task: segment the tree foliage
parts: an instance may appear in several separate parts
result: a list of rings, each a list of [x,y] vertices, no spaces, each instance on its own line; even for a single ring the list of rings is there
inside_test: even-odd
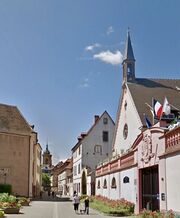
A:
[[[42,176],[42,186],[47,187],[51,185],[51,179],[49,174],[45,173],[43,173]]]

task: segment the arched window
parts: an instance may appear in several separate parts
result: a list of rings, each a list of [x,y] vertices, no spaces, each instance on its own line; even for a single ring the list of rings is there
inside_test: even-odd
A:
[[[114,176],[111,183],[111,188],[116,188],[116,180]]]
[[[103,188],[106,189],[107,189],[107,183],[106,179],[104,179],[104,183]]]
[[[125,176],[123,179],[123,183],[129,183],[129,177]]]
[[[100,180],[98,180],[98,183],[97,188],[100,189]]]
[[[126,124],[125,123],[123,131],[123,135],[124,139],[126,139],[128,135],[128,125]]]

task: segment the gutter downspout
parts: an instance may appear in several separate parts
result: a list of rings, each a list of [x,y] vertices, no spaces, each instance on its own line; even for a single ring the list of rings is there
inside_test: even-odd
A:
[[[166,197],[165,195],[166,203],[166,212],[167,210],[167,182],[166,169],[166,157],[165,159],[165,189]]]
[[[31,136],[29,136],[29,154],[28,167],[28,198],[30,195],[29,191],[30,193],[30,186],[29,188],[30,184],[30,142]]]

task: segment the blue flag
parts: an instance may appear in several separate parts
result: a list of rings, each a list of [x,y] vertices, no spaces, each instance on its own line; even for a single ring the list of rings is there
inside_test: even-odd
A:
[[[150,128],[152,125],[150,121],[144,113],[145,121],[147,128]]]

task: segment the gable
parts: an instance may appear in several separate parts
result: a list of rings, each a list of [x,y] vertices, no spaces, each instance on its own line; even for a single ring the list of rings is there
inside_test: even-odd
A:
[[[114,141],[113,145],[115,154],[120,154],[130,148],[137,136],[140,132],[139,128],[143,125],[142,124],[137,111],[129,90],[127,86],[124,85],[123,88],[122,92],[122,96],[120,100],[119,108],[116,121],[115,134]],[[125,132],[127,131],[127,137],[125,133]]]
[[[20,112],[16,106],[12,106],[8,105],[0,104],[0,131],[3,132],[16,133],[23,134],[27,134],[31,133],[31,128],[30,126]]]

